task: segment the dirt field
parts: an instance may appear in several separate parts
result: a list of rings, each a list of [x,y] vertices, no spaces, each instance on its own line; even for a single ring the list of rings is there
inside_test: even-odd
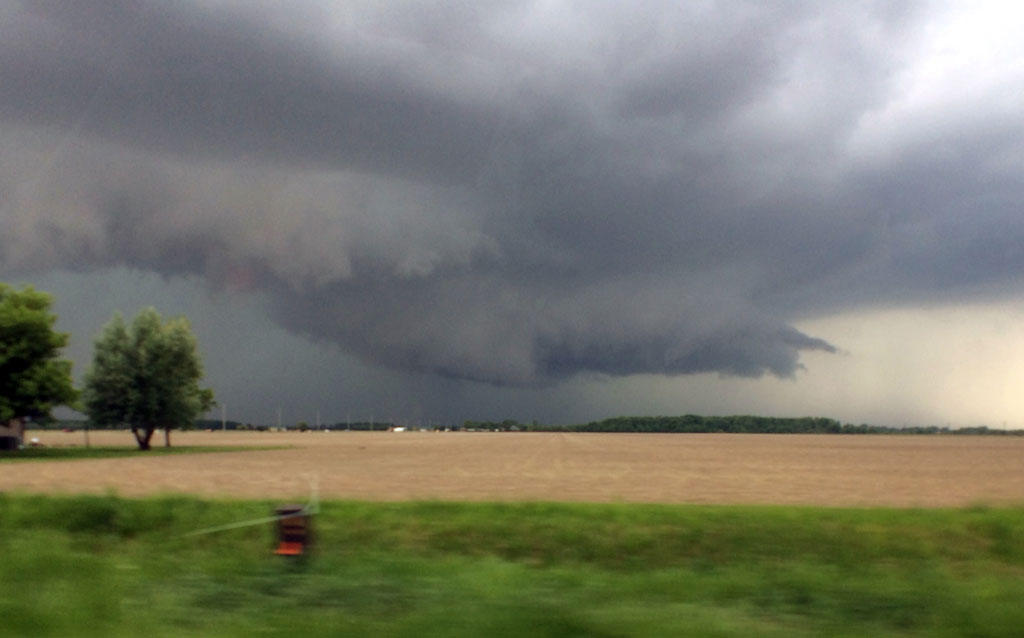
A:
[[[368,500],[442,499],[447,500],[525,500],[686,503],[953,506],[975,504],[1024,504],[1024,437],[974,437],[770,435],[465,433],[361,433],[339,432],[277,433],[190,432],[173,434],[175,445],[288,445],[290,449],[54,462],[0,463],[0,491],[101,493],[109,490],[127,496],[167,493],[307,500],[315,476],[321,497]],[[82,433],[31,433],[50,446],[82,445]],[[128,432],[93,432],[92,445],[130,445]]]

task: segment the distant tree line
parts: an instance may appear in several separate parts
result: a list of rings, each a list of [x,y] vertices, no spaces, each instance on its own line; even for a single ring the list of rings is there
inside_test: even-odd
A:
[[[744,415],[736,416],[704,416],[689,414],[680,416],[621,416],[583,424],[564,426],[542,426],[544,430],[555,431],[652,433],[804,433],[808,434],[843,433],[843,425],[834,419],[819,417],[786,418]]]
[[[1008,430],[977,426],[957,428],[938,426],[895,427],[864,424],[842,424],[834,419],[819,417],[785,418],[757,416],[728,416],[722,417],[691,415],[673,417],[617,417],[582,424],[552,425],[525,423],[509,419],[501,421],[465,421],[461,424],[433,425],[413,429],[434,430],[518,432],[575,432],[728,433],[816,434],[967,435],[982,435],[1017,436],[1024,435],[1024,430]],[[198,419],[191,425],[185,425],[180,429],[191,429],[268,431],[276,428],[270,425],[246,423],[229,420],[225,423],[212,419]],[[360,422],[321,424],[319,430],[385,431],[398,424],[387,422]],[[34,422],[33,427],[37,429],[80,429],[87,423],[79,420],[52,420],[48,423]],[[292,430],[316,430],[316,427],[302,422],[281,427]],[[108,426],[112,429],[128,429],[128,425]]]
[[[986,425],[954,429],[936,426],[896,427],[862,424],[842,424],[834,419],[822,417],[807,417],[789,418],[746,415],[728,416],[704,416],[688,414],[680,416],[622,416],[576,425],[529,425],[522,428],[534,431],[591,432],[645,433],[732,433],[797,434],[900,434],[1007,435],[1024,435],[1022,430],[989,429]]]

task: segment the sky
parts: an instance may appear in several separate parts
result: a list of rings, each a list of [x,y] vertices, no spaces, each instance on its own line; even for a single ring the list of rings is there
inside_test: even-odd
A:
[[[78,376],[89,366],[93,339],[117,310],[129,318],[145,306],[190,318],[219,407],[212,416],[257,423],[368,420],[421,424],[510,419],[566,424],[625,414],[757,414],[830,417],[857,424],[1024,427],[1024,180],[1024,10],[1006,2],[741,2],[486,0],[476,2],[271,0],[11,0],[0,4],[0,280],[51,292]]]

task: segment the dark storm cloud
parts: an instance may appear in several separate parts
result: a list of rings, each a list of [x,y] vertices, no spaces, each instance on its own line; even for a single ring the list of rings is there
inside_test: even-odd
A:
[[[197,157],[233,158],[248,153],[259,160],[378,168],[441,175],[468,171],[482,152],[482,122],[469,106],[446,95],[443,87],[427,86],[412,52],[385,52],[381,57],[369,55],[357,36],[332,53],[325,45],[294,36],[286,28],[236,9],[158,3],[88,1],[80,3],[26,3],[21,20],[6,33],[3,49],[4,110],[36,124],[85,116],[83,130],[127,143]]]
[[[791,321],[830,309],[1012,286],[1023,268],[1018,116],[1013,109],[981,113],[932,109],[934,129],[903,130],[914,114],[889,123],[881,116],[898,98],[928,17],[917,3],[577,3],[483,2],[468,8],[421,3],[83,1],[10,3],[0,11],[0,225],[0,261],[9,271],[123,266],[204,277],[212,286],[266,292],[274,318],[290,330],[336,343],[367,361],[455,378],[533,386],[582,373],[792,375],[804,350],[834,351],[833,345],[792,328]]]

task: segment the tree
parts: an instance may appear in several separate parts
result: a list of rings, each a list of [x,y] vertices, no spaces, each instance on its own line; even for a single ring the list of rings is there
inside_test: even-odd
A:
[[[29,418],[48,418],[52,407],[74,403],[77,394],[72,383],[70,361],[60,358],[60,351],[68,344],[69,334],[54,331],[57,316],[50,312],[52,297],[27,285],[19,290],[0,282],[0,433],[9,433],[5,438],[20,438],[24,421]]]
[[[84,408],[92,423],[103,426],[129,425],[141,450],[149,450],[151,437],[157,428],[165,430],[165,445],[170,447],[170,430],[188,424],[215,405],[213,391],[198,386],[204,372],[197,350],[197,342],[185,317],[171,319],[165,323],[154,308],[145,308],[139,314],[128,328],[119,313],[107,324],[96,341],[93,365],[85,375],[83,395]]]

